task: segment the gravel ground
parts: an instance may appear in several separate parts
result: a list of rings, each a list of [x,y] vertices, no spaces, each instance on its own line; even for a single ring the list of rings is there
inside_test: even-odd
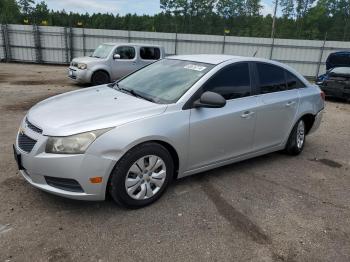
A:
[[[0,63],[0,136],[2,140],[0,146],[0,261],[192,261],[350,261],[350,104],[339,101],[327,101],[323,122],[318,132],[308,137],[304,151],[300,156],[292,157],[279,153],[274,153],[176,181],[159,201],[149,207],[137,210],[122,210],[110,200],[103,202],[83,202],[68,200],[39,191],[28,184],[17,172],[11,148],[20,122],[28,109],[38,101],[50,96],[84,87],[72,84],[66,77],[66,67]]]

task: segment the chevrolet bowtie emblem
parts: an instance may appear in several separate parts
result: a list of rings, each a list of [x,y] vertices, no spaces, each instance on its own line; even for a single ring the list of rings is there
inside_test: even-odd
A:
[[[19,129],[19,132],[22,136],[24,133],[24,129],[22,127]]]

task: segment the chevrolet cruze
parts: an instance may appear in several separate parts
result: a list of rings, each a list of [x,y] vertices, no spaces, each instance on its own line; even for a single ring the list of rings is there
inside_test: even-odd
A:
[[[186,55],[170,57],[156,62],[143,68],[112,84],[88,88],[59,95],[45,100],[32,107],[22,121],[14,147],[14,153],[20,172],[29,183],[38,188],[57,195],[79,200],[104,200],[108,193],[118,204],[131,208],[141,207],[158,200],[172,180],[275,151],[283,150],[288,154],[297,155],[304,149],[306,135],[319,128],[324,106],[324,94],[316,85],[312,85],[297,72],[284,64],[264,59],[217,55]]]

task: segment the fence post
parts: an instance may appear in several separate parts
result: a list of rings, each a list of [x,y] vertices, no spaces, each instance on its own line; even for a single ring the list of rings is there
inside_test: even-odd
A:
[[[65,52],[65,60],[68,65],[69,63],[69,58],[68,51],[69,53],[68,46],[68,36],[67,29],[68,28],[64,27],[64,36]]]
[[[222,54],[225,54],[225,49],[226,39],[226,35],[224,32],[223,39],[222,52]]]
[[[320,67],[322,62],[322,59],[323,55],[326,42],[327,36],[327,32],[326,32],[324,40],[320,50],[320,54],[318,63],[317,68],[315,79],[316,78],[319,76]]]
[[[69,29],[69,63],[73,58],[74,53],[73,44],[73,31],[71,26]]]
[[[175,55],[177,55],[177,50],[178,38],[178,34],[176,31],[175,36],[175,44],[174,42],[175,46],[175,50],[173,51],[175,51]]]
[[[270,52],[269,59],[271,60],[272,59],[274,46],[275,41],[275,37],[273,37],[272,40]]]
[[[128,43],[130,43],[131,39],[131,34],[129,28],[128,30]]]
[[[6,23],[4,26],[3,24],[1,28],[3,40],[4,46],[4,50],[5,60],[6,62],[10,62],[12,60],[11,55],[10,42],[8,30],[7,26],[9,26]]]
[[[85,41],[85,31],[83,27],[82,29],[82,34],[83,40],[82,38],[83,50],[83,54],[85,57],[86,53],[86,48],[85,44],[86,46]]]
[[[33,27],[34,43],[35,47],[36,61],[38,63],[42,63],[42,50],[41,46],[40,31],[38,26],[34,24]]]

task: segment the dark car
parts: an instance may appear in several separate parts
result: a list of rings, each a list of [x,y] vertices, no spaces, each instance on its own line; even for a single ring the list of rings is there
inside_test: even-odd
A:
[[[332,69],[338,67],[350,67],[350,51],[338,51],[340,52],[335,52],[330,54],[327,59],[326,62],[326,68],[327,72]],[[325,74],[323,74],[317,77],[316,82],[319,86],[327,77],[327,73]]]
[[[350,51],[340,51],[342,52],[337,52],[331,53],[328,57],[326,61],[326,70],[329,70],[336,67],[350,67]]]
[[[328,71],[325,77],[321,82],[317,83],[322,90],[323,90],[326,95],[341,98],[350,99],[350,67],[337,67]]]

